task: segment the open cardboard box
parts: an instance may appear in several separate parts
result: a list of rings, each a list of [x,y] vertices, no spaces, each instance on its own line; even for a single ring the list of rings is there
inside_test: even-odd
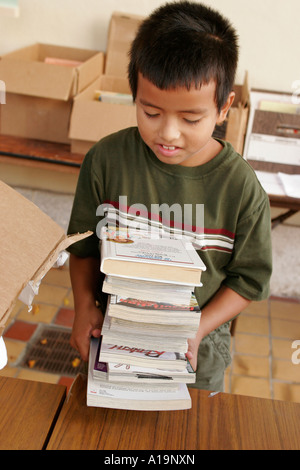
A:
[[[0,64],[0,79],[6,84],[6,105],[1,108],[1,134],[65,143],[69,143],[68,133],[73,97],[82,91],[103,73],[104,61],[104,52],[38,43],[1,56]],[[64,65],[44,62],[48,58],[56,58],[58,62],[62,60]],[[79,65],[68,66],[65,61],[72,61],[79,62]]]
[[[71,151],[78,153],[85,154],[91,147],[95,143],[105,136],[124,128],[136,125],[136,116],[135,105],[104,103],[95,100],[95,91],[98,90],[120,93],[131,94],[127,76],[127,70],[129,58],[128,55],[131,44],[135,37],[138,28],[144,17],[117,12],[112,14],[109,28],[107,49],[104,72],[103,76],[97,80],[85,91],[75,98],[71,117],[69,137],[71,141]]]
[[[56,262],[60,254],[72,244],[91,235],[91,232],[66,236],[63,229],[31,202],[6,184],[0,181],[0,212],[1,222],[0,233],[1,239],[0,262],[0,337],[2,336],[4,329],[16,302],[29,285],[34,292],[39,285],[45,275]],[[23,302],[30,306],[28,302]]]
[[[102,90],[120,93],[131,94],[127,78],[103,75],[74,99],[73,107],[70,124],[69,137],[71,140],[71,151],[75,153],[84,154],[97,142],[102,138],[121,129],[137,125],[136,116],[136,107],[134,103],[130,105],[124,104],[105,103],[95,99],[95,91]]]

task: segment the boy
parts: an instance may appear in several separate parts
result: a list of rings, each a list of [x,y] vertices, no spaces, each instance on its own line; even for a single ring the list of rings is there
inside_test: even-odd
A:
[[[202,311],[200,326],[196,338],[189,341],[188,357],[197,374],[195,387],[215,391],[223,390],[224,372],[230,361],[230,321],[244,309],[250,301],[266,298],[271,270],[270,217],[268,199],[251,168],[228,143],[212,138],[215,125],[223,123],[234,99],[233,87],[238,57],[237,35],[229,22],[218,13],[198,3],[184,1],[167,4],[159,8],[141,25],[130,51],[129,80],[137,110],[138,127],[123,130],[102,140],[89,151],[82,165],[68,232],[72,233],[92,230],[95,235],[70,247],[70,269],[76,312],[71,342],[80,352],[83,359],[87,361],[90,336],[100,336],[105,306],[97,308],[94,303],[100,292],[99,241],[96,232],[100,217],[95,213],[106,201],[115,211],[115,216],[129,224],[128,208],[144,207],[147,211],[135,211],[135,217],[150,227],[154,220],[164,232],[191,238],[208,270],[203,273],[203,287],[195,291]],[[155,207],[174,207],[191,208],[183,223],[174,214],[172,221],[153,213]],[[204,229],[197,217],[197,206],[204,204]],[[126,197],[126,205],[120,203],[120,196]]]

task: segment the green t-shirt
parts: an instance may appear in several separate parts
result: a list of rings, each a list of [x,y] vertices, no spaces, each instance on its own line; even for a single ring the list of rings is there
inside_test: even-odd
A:
[[[70,234],[90,230],[94,232],[93,236],[71,246],[68,251],[80,257],[99,257],[99,239],[97,235],[101,221],[107,215],[104,211],[105,206],[109,207],[112,217],[119,217],[124,224],[139,224],[139,228],[158,228],[175,236],[184,236],[194,243],[199,254],[207,268],[202,277],[203,287],[197,289],[196,294],[202,308],[223,284],[231,288],[249,300],[262,300],[268,296],[271,271],[271,223],[268,197],[258,181],[254,172],[247,162],[226,142],[222,142],[223,148],[217,156],[207,163],[196,167],[186,167],[178,165],[171,165],[161,162],[145,144],[141,138],[138,129],[134,127],[120,131],[101,140],[89,151],[84,160],[79,177],[68,232]]]

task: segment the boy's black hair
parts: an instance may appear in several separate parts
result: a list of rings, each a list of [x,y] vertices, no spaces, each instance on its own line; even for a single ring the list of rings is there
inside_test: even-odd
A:
[[[179,86],[189,88],[194,85],[198,88],[214,79],[216,83],[216,95],[215,100],[219,113],[233,88],[238,60],[238,44],[236,32],[228,20],[216,11],[202,4],[188,1],[180,1],[178,2],[168,3],[157,9],[142,23],[132,44],[130,51],[130,61],[128,69],[129,81],[134,100],[136,99],[139,72],[157,87],[164,90],[173,89]]]

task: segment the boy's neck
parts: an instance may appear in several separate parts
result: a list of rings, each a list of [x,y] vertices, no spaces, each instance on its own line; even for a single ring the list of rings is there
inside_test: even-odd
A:
[[[207,144],[205,148],[203,148],[201,154],[195,155],[194,159],[192,158],[189,160],[180,164],[181,166],[190,167],[197,167],[205,164],[214,159],[222,150],[224,148],[220,141],[216,141],[212,136],[210,140]]]

